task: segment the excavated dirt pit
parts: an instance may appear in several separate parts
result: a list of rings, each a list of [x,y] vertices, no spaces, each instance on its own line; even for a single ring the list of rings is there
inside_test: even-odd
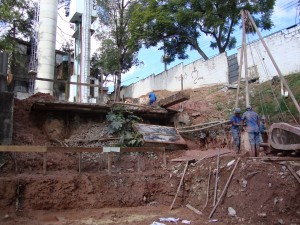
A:
[[[215,176],[213,172],[217,166],[217,157],[205,159],[197,164],[193,163],[189,165],[184,181],[174,205],[174,209],[170,211],[170,206],[174,198],[184,170],[185,162],[172,162],[168,160],[195,153],[195,159],[201,159],[200,155],[213,152],[217,153],[216,147],[226,147],[221,143],[205,143],[188,141],[188,150],[167,151],[167,168],[163,167],[162,154],[129,154],[115,155],[113,159],[113,168],[111,176],[107,172],[107,156],[103,154],[83,153],[82,158],[82,173],[78,174],[78,154],[52,153],[47,154],[47,172],[43,176],[43,154],[34,153],[2,154],[0,166],[5,163],[0,169],[0,224],[10,225],[21,224],[85,225],[108,224],[135,224],[142,225],[150,224],[162,217],[172,217],[181,219],[177,224],[183,224],[181,220],[187,220],[194,224],[290,224],[300,224],[300,198],[299,183],[289,171],[286,164],[280,164],[281,161],[271,162],[265,162],[258,159],[251,159],[241,155],[241,159],[234,173],[227,191],[212,217],[208,218],[213,208]],[[113,144],[113,141],[103,142],[96,141],[103,136],[105,122],[93,122],[75,119],[70,126],[72,131],[65,132],[60,120],[55,117],[46,127],[41,125],[40,118],[35,118],[30,115],[30,105],[37,99],[41,98],[52,101],[50,96],[36,95],[29,99],[23,101],[15,100],[13,144],[18,145],[77,146],[96,147]],[[219,179],[217,187],[217,196],[220,196],[238,158],[234,153],[220,157],[220,166]],[[290,161],[290,166],[296,171],[300,171],[300,161]],[[204,213],[199,215],[186,208],[187,203]],[[235,209],[236,215],[232,216],[228,215],[228,207]],[[212,171],[209,184],[208,178],[210,167]],[[232,165],[226,166],[231,160],[236,160]],[[140,158],[140,172],[137,165]],[[166,224],[175,224],[168,222],[160,222]],[[201,117],[197,117],[197,121],[201,121]],[[202,147],[211,148],[207,150]],[[208,183],[210,187],[208,192]]]

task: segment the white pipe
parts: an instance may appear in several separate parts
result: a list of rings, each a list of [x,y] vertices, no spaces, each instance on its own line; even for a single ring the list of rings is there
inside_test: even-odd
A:
[[[37,54],[38,60],[37,77],[41,78],[54,79],[55,59],[55,54],[56,32],[57,22],[58,4],[58,0],[40,0],[40,16],[39,21],[38,44],[38,49]],[[53,95],[53,82],[49,82],[36,80],[35,93],[41,92],[42,93],[48,93]]]

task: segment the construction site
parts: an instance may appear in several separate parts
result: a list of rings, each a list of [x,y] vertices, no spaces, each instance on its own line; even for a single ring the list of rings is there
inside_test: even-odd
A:
[[[56,27],[57,7],[51,0],[42,0],[39,7],[39,38],[30,58],[31,66],[26,74],[26,91],[21,91],[25,84],[16,82],[14,91],[8,91],[6,85],[8,71],[0,71],[0,224],[7,225],[27,224],[60,225],[136,224],[143,225],[193,224],[197,225],[212,224],[259,224],[300,225],[300,67],[299,63],[300,51],[300,26],[295,26],[266,38],[262,37],[248,11],[242,11],[243,29],[248,22],[258,34],[259,38],[250,44],[246,44],[246,32],[243,32],[243,42],[237,55],[230,57],[222,54],[206,62],[201,60],[185,66],[181,65],[135,83],[111,94],[104,93],[101,80],[90,79],[89,71],[90,39],[90,25],[93,21],[92,1],[71,1],[70,21],[81,29],[74,34],[76,47],[80,48],[81,57],[74,56],[73,73],[68,80],[62,81],[54,77],[55,59],[55,41],[51,40]],[[254,112],[266,117],[266,131],[262,136],[256,157],[251,153],[247,130],[242,130],[240,153],[236,153],[232,136],[230,117],[238,106],[244,112],[250,103]],[[61,95],[54,95],[54,84],[68,85],[68,93],[62,101]],[[153,90],[158,100],[149,106],[149,94]],[[295,61],[284,55],[287,48]],[[281,38],[286,38],[286,45],[282,45]],[[78,4],[73,12],[72,4]],[[116,93],[122,97],[117,101]]]

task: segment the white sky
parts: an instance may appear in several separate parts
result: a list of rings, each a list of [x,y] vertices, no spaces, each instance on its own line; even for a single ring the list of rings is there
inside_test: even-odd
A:
[[[156,47],[147,49],[143,48],[139,51],[138,56],[139,60],[144,62],[143,66],[135,67],[131,68],[131,70],[122,76],[122,85],[128,85],[155,73],[156,74],[160,73],[164,70],[164,66],[161,62],[161,58],[164,53]],[[291,26],[300,22],[300,15],[299,17],[300,10],[298,6],[298,0],[276,0],[276,4],[274,10],[272,18],[274,25],[271,31],[262,31],[263,36],[268,35],[283,29]],[[71,35],[75,32],[71,28],[71,24],[67,22],[69,19],[65,17],[64,6],[59,9],[57,32],[56,48],[59,49],[62,44],[67,41],[72,39]],[[182,62],[186,65],[200,58],[200,55],[195,51],[188,51],[189,59],[185,60],[175,60],[172,64],[167,67],[170,68]],[[199,40],[203,42],[202,47],[205,53],[210,57],[218,54],[217,50],[213,50],[209,47],[210,43],[209,38],[204,37]],[[236,31],[234,34],[237,39],[237,48],[233,50],[227,52],[228,55],[234,54],[239,46],[240,46],[242,33],[240,31]],[[99,44],[94,38],[92,38],[91,47],[92,52],[98,48]]]

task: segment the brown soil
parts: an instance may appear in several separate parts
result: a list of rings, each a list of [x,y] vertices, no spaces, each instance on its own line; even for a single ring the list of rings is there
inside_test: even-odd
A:
[[[208,217],[213,207],[215,176],[211,175],[208,203],[204,208],[207,197],[208,176],[210,168],[214,171],[216,167],[216,156],[197,163],[190,164],[173,210],[168,210],[177,190],[186,162],[168,162],[166,169],[163,165],[162,155],[153,153],[145,154],[129,154],[115,155],[113,159],[113,168],[112,175],[107,174],[107,158],[105,154],[98,154],[86,153],[82,155],[82,173],[78,174],[78,154],[47,153],[47,172],[44,176],[42,171],[43,155],[36,153],[20,153],[16,154],[18,173],[14,172],[16,167],[13,154],[2,154],[1,160],[7,163],[0,168],[0,224],[51,224],[55,225],[84,224],[150,224],[162,217],[171,217],[189,220],[193,224],[211,224]],[[300,224],[300,197],[299,184],[284,164],[277,162],[265,162],[240,155],[241,159],[237,167],[227,191],[224,197],[212,218],[218,220],[217,224]],[[107,125],[105,121],[74,118],[66,131],[62,121],[54,116],[49,122],[49,115],[30,114],[30,107],[34,101],[42,99],[46,101],[55,101],[50,95],[37,94],[26,100],[15,100],[13,144],[18,145],[40,145],[83,146],[96,147],[115,144],[114,141],[97,141],[97,139],[108,136],[105,129]],[[232,104],[234,94],[229,91],[224,93],[218,86],[191,91],[191,100],[183,104],[184,111],[192,117],[192,124],[210,121],[227,119],[228,111]],[[203,153],[217,152],[216,147],[231,147],[227,142],[225,146],[220,143],[221,138],[215,138],[216,143],[212,144],[212,138],[203,146],[197,137],[187,137],[188,150],[179,150],[167,152],[167,160],[193,154],[197,160]],[[234,153],[221,156],[217,196],[220,196],[234,166],[226,166],[232,160],[237,161],[237,157]],[[185,207],[187,203],[204,213],[201,217]],[[290,166],[296,171],[300,170],[300,161],[293,161]],[[237,213],[234,217],[228,215],[228,207],[233,207]],[[138,158],[140,162],[140,172],[138,168]],[[172,108],[178,109],[180,104]]]

